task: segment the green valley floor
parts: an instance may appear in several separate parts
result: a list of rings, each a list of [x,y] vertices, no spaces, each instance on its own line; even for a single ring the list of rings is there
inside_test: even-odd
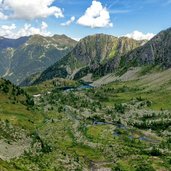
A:
[[[58,79],[30,87],[18,88],[7,82],[1,81],[0,85],[0,171],[99,171],[171,171],[171,86],[171,80],[166,73],[157,71],[146,74],[147,67],[142,70],[138,71],[139,77],[133,79],[123,80],[116,79],[105,85],[92,88],[78,89],[72,89],[79,86],[81,83],[62,79]],[[61,88],[69,86],[73,88],[65,90]]]

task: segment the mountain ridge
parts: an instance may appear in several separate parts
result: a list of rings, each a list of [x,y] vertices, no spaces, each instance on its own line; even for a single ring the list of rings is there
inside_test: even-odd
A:
[[[127,53],[128,52],[140,46],[141,46],[144,41],[136,41],[136,40],[124,37],[118,38],[110,35],[102,34],[95,34],[97,35],[88,36],[82,39],[78,42],[76,46],[71,52],[56,63],[43,72],[39,80],[34,81],[37,83],[47,79],[51,79],[54,77],[70,78],[74,78],[74,74],[78,74],[79,70],[81,70],[88,67],[91,70],[95,71],[101,64],[105,63],[110,60]]]
[[[129,56],[124,59],[128,59],[124,62],[130,62],[128,61],[136,60],[137,64],[143,65],[150,64],[154,64],[161,65],[166,68],[167,68],[171,67],[171,56],[170,58],[171,52],[171,28],[169,28],[165,30],[160,32],[153,38],[145,44],[142,48],[138,48],[138,49],[129,54]],[[137,54],[140,57],[136,58]]]
[[[25,37],[17,39],[9,39],[5,38],[0,40],[0,69],[0,75],[16,84],[19,84],[27,77],[38,72],[41,72],[51,65],[64,56],[74,48],[76,44],[76,41],[64,35],[57,35],[50,37],[46,37],[39,35],[32,35],[34,36]],[[6,44],[3,42],[7,42]]]

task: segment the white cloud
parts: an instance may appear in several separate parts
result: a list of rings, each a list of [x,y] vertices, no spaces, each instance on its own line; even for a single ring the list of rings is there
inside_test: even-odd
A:
[[[13,32],[16,28],[16,25],[14,24],[10,24],[12,25],[2,25],[0,28],[0,36],[2,37],[6,37],[9,38],[7,37],[12,36]]]
[[[3,10],[4,13],[5,12],[9,11],[7,12],[13,13],[8,16],[10,18],[25,19],[29,20],[37,18],[45,18],[53,15],[58,18],[61,17],[63,17],[63,12],[59,7],[53,6],[52,7],[52,3],[56,0],[3,0],[5,1],[1,1],[1,7]],[[5,16],[3,12],[2,14],[1,13],[0,16],[3,15]]]
[[[37,34],[45,36],[47,36],[51,35],[51,33],[46,31],[47,30],[43,28],[44,26],[44,24],[41,25],[41,28],[32,27],[30,24],[25,24],[23,28],[19,29],[16,33],[14,37],[16,38],[20,37],[33,35]]]
[[[0,18],[1,20],[5,20],[9,17],[5,15],[1,12],[0,13]]]
[[[13,38],[17,38],[25,36],[29,36],[32,35],[37,34],[45,36],[51,36],[52,34],[50,32],[46,31],[46,30],[48,26],[45,22],[41,22],[43,23],[41,24],[40,28],[36,27],[34,27],[30,24],[25,24],[22,28],[18,29],[17,29],[15,24],[7,25],[0,26],[0,37]]]
[[[4,30],[11,30],[9,31],[14,30],[16,29],[16,25],[14,24],[10,24],[12,25],[3,25],[0,27]]]
[[[42,23],[41,28],[42,30],[46,30],[48,27],[47,23],[43,22]]]
[[[75,20],[75,16],[73,16],[69,19],[71,20],[66,21],[65,23],[61,23],[61,26],[68,26],[72,24]]]
[[[76,37],[73,37],[71,38],[77,41],[80,41],[81,38]]]
[[[94,0],[92,1],[92,5],[86,10],[85,14],[78,19],[77,23],[81,25],[93,28],[111,27],[113,26],[112,22],[110,21],[110,17],[109,12],[106,7],[103,7],[101,3],[101,2]]]
[[[145,34],[139,31],[132,31],[134,32],[125,35],[125,37],[132,38],[136,40],[148,40],[152,39],[155,35],[156,34],[150,33]]]

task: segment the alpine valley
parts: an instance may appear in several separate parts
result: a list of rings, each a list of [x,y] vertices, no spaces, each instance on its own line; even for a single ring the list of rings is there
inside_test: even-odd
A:
[[[144,40],[139,41],[125,37],[115,37],[111,35],[99,34],[88,36],[77,42],[74,40],[64,35],[55,35],[52,37],[45,37],[38,35],[16,39],[9,39],[1,37],[0,42],[0,74],[2,78],[0,80],[0,171],[171,171],[171,52],[171,30],[170,28],[161,32],[148,41]]]

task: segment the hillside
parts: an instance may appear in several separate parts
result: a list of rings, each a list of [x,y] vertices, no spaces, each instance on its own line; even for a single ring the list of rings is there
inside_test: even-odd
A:
[[[38,35],[33,35],[35,36],[26,37],[18,39],[11,39],[1,38],[0,41],[0,75],[16,84],[19,84],[29,76],[38,72],[41,72],[60,59],[68,53],[75,47],[76,43],[76,41],[64,35],[55,35],[52,37],[45,37]]]
[[[0,169],[4,171],[17,171],[24,170],[28,171],[37,170],[47,170],[51,171],[58,170],[62,171],[71,170],[92,170],[96,171],[101,170],[116,171],[120,170],[129,171],[170,171],[171,165],[171,155],[170,136],[171,130],[170,126],[171,122],[170,118],[171,104],[170,98],[171,78],[169,77],[171,70],[163,71],[155,71],[150,74],[144,74],[147,68],[141,70],[137,70],[137,77],[132,80],[119,80],[101,87],[95,88],[81,89],[66,91],[60,86],[81,86],[73,81],[62,79],[56,79],[37,85],[25,88],[25,91],[34,96],[34,106],[28,106],[27,104],[17,103],[13,98],[9,100],[13,86],[10,82],[3,81],[2,85],[8,85],[10,91],[0,91],[0,107],[1,105],[0,116]],[[22,92],[19,98],[25,97]]]
[[[86,37],[79,41],[75,48],[66,56],[43,72],[39,79],[34,83],[36,83],[49,79],[51,79],[55,77],[69,78],[73,79],[76,78],[80,78],[84,76],[89,72],[93,72],[94,71],[100,66],[108,61],[112,59],[115,60],[115,58],[119,57],[136,48],[142,45],[143,41],[138,41],[131,39],[123,37],[121,38],[117,38],[113,36],[101,34]]]
[[[127,68],[130,66],[134,66],[153,65],[159,65],[164,69],[170,68],[171,66],[171,28],[168,29],[163,31],[162,31],[158,34],[152,39],[143,46],[139,48],[138,48],[130,53],[129,53],[124,56],[123,57],[121,61],[121,67],[125,67]]]
[[[133,67],[142,67],[147,66],[146,69],[146,73],[147,73],[159,66],[160,69],[166,69],[170,68],[171,64],[171,56],[170,58],[171,50],[171,29],[167,29],[167,30],[162,31],[154,37],[154,38],[147,42],[143,45],[133,50],[132,50],[125,54],[119,57],[114,58],[106,62],[101,65],[95,70],[91,70],[88,72],[92,73],[92,77],[99,78],[111,73],[114,73],[115,77],[119,77],[121,76],[128,71]]]
[[[17,170],[9,161],[14,158],[19,157],[24,154],[24,152],[28,150],[30,148],[31,144],[31,137],[30,135],[31,131],[35,129],[33,121],[35,121],[35,123],[38,123],[42,118],[41,114],[37,111],[38,112],[34,113],[34,101],[33,99],[27,92],[11,83],[10,81],[4,79],[0,79],[0,170],[5,171],[12,171]]]

